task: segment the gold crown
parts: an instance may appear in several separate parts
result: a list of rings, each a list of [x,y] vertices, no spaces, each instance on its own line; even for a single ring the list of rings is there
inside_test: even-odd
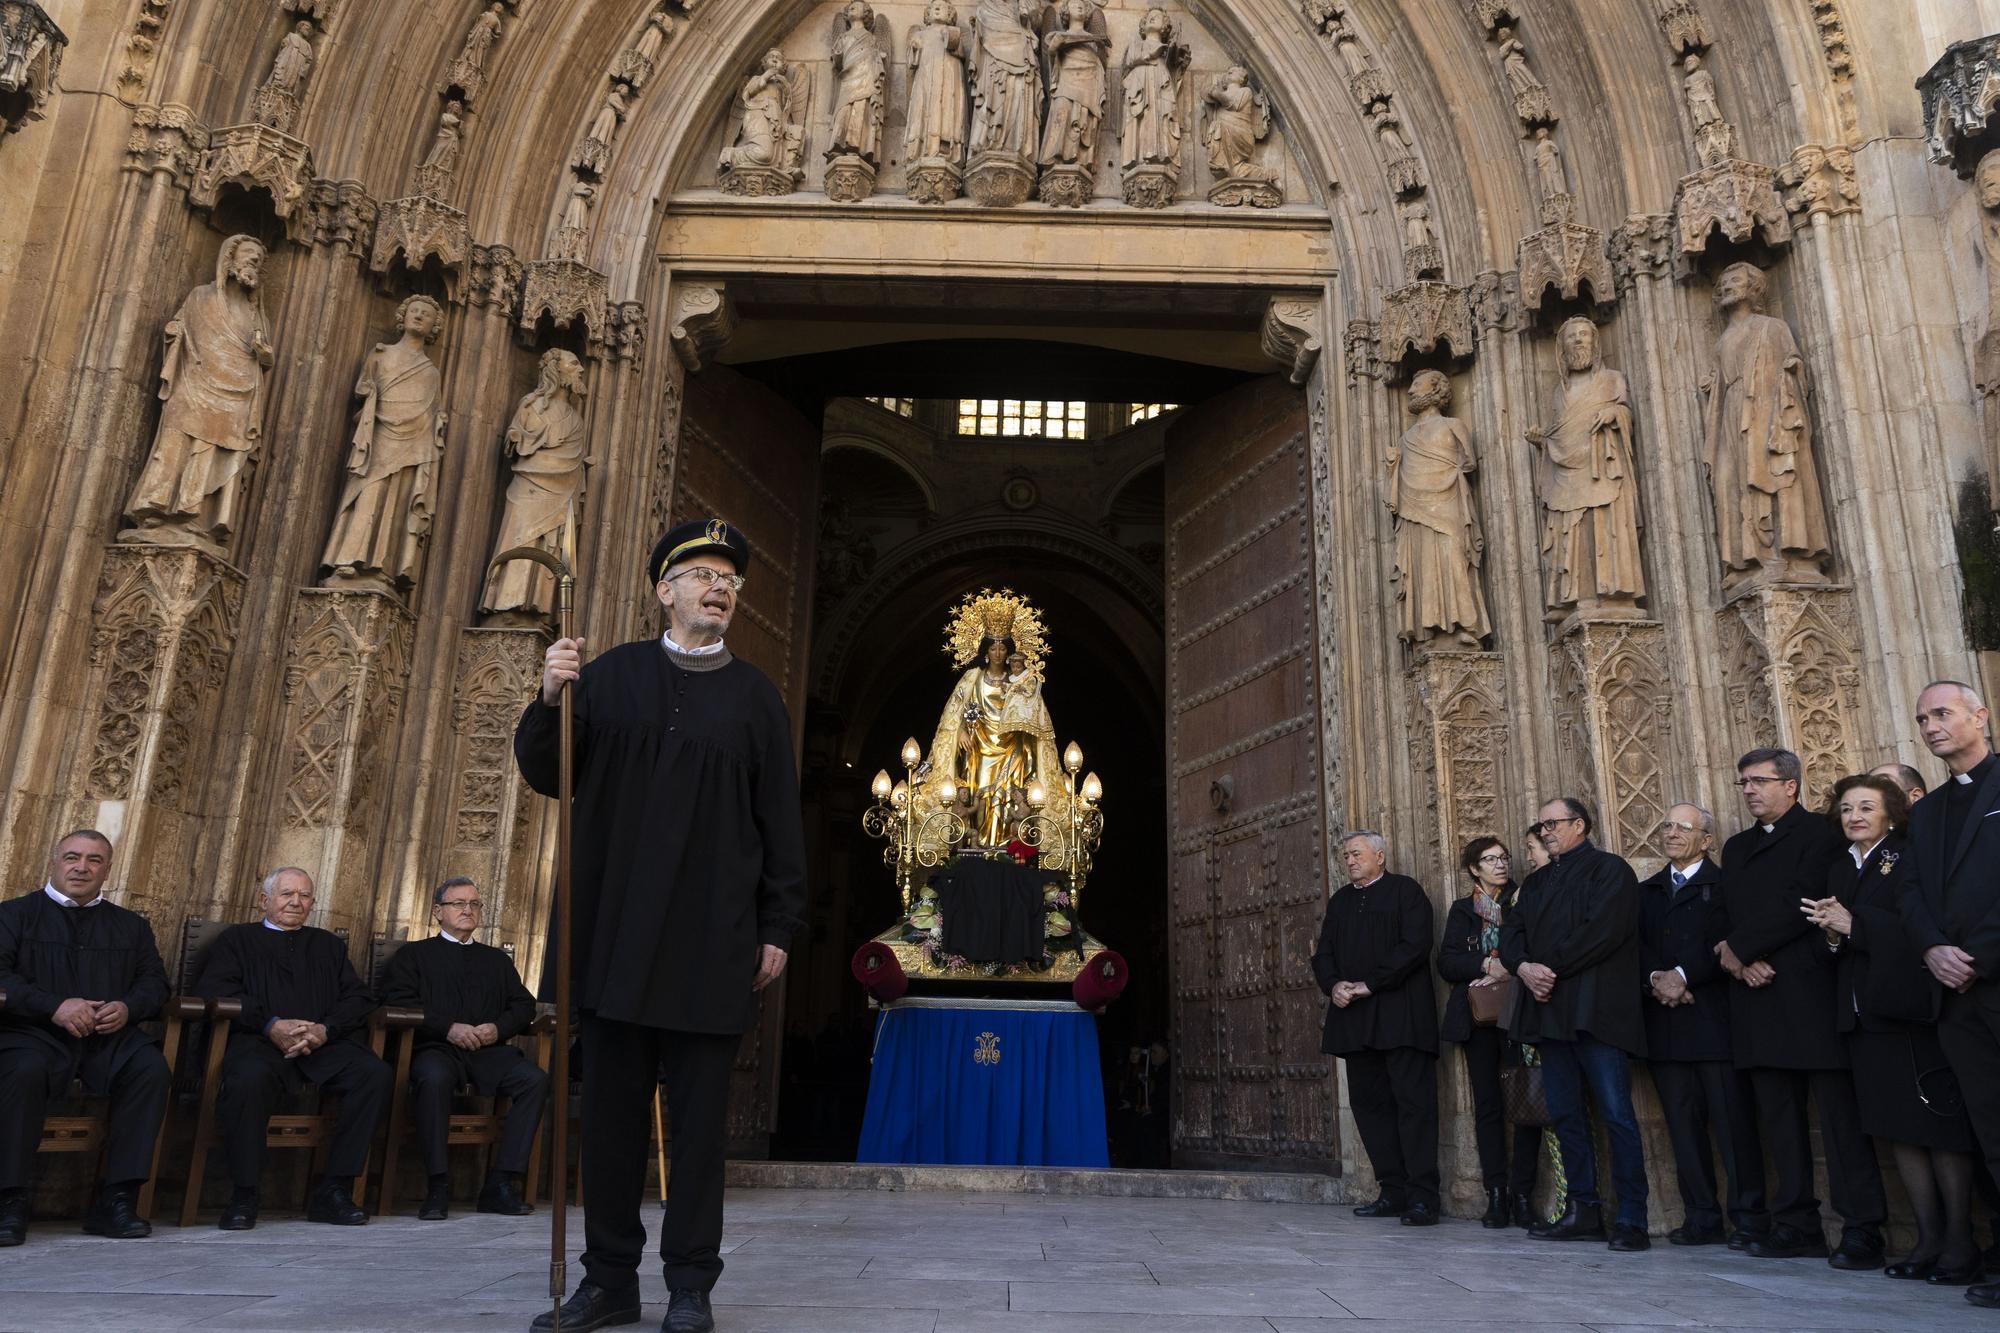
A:
[[[980,608],[981,619],[986,636],[998,639],[1011,636],[1016,616],[1015,608],[1011,605],[999,602],[990,602]]]
[[[965,596],[953,610],[946,631],[944,652],[960,669],[978,659],[982,639],[1010,639],[1025,658],[1027,673],[1039,680],[1049,648],[1039,610],[1010,589],[985,589]]]

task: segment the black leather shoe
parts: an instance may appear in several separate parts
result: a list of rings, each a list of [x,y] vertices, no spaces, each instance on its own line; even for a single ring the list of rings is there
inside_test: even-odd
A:
[[[1534,1211],[1531,1194],[1518,1192],[1510,1194],[1510,1225],[1524,1229],[1532,1228],[1539,1220]]]
[[[137,1216],[132,1196],[124,1190],[109,1190],[101,1193],[85,1215],[82,1230],[87,1234],[123,1239],[143,1238],[150,1235],[152,1230],[149,1222]]]
[[[1614,1225],[1610,1230],[1608,1249],[1613,1252],[1624,1253],[1642,1252],[1650,1249],[1650,1238],[1643,1228],[1627,1225]]]
[[[1884,1276],[1891,1279],[1920,1281],[1928,1279],[1931,1274],[1937,1270],[1937,1262],[1934,1258],[1921,1260],[1909,1259],[1888,1264],[1883,1270]]]
[[[1385,1196],[1381,1196],[1368,1203],[1352,1208],[1353,1215],[1360,1218],[1399,1218],[1405,1210],[1406,1205],[1392,1201]]]
[[[1789,1225],[1777,1224],[1765,1236],[1752,1241],[1745,1251],[1753,1257],[1766,1258],[1828,1258],[1828,1251],[1822,1236],[1807,1234]]]
[[[1762,1231],[1739,1228],[1730,1234],[1727,1245],[1730,1250],[1740,1252],[1747,1252],[1753,1244],[1768,1237],[1768,1230]]]
[[[346,1226],[360,1226],[366,1223],[367,1215],[352,1199],[346,1187],[331,1183],[323,1183],[314,1189],[308,1200],[307,1221]]]
[[[19,1246],[24,1243],[29,1218],[30,1204],[29,1198],[24,1194],[18,1198],[0,1201],[0,1248]]]
[[[2000,1283],[1968,1286],[1964,1298],[1971,1304],[1985,1308],[2000,1308]]]
[[[1948,1268],[1939,1264],[1924,1278],[1929,1285],[1944,1287],[1968,1287],[1977,1282],[1981,1276],[1983,1264],[1976,1258],[1963,1267]]]
[[[1828,1258],[1829,1266],[1841,1271],[1870,1271],[1882,1268],[1884,1261],[1883,1247],[1880,1238],[1863,1233],[1850,1232],[1844,1234],[1840,1244]]]
[[[219,1229],[227,1231],[246,1231],[254,1228],[257,1221],[259,1203],[256,1198],[244,1200],[233,1199],[225,1205],[217,1224]]]
[[[428,1186],[426,1195],[417,1213],[419,1220],[446,1220],[449,1215],[449,1181]]]
[[[1681,1247],[1695,1247],[1716,1245],[1724,1243],[1724,1235],[1720,1226],[1710,1227],[1700,1227],[1685,1224],[1670,1230],[1666,1237],[1671,1245]]]
[[[670,1294],[669,1308],[662,1324],[662,1333],[711,1333],[715,1325],[708,1294],[690,1289],[675,1289]]]
[[[561,1305],[561,1325],[565,1333],[589,1333],[598,1328],[636,1323],[642,1318],[640,1296],[636,1286],[621,1292],[610,1292],[585,1278],[579,1285],[575,1294]],[[531,1333],[545,1333],[555,1327],[553,1312],[543,1311],[530,1325]]]
[[[519,1187],[510,1179],[501,1178],[488,1181],[482,1189],[477,1202],[477,1212],[519,1216],[533,1214],[534,1208],[523,1200]]]
[[[1553,1241],[1606,1241],[1607,1235],[1602,1219],[1600,1204],[1580,1204],[1572,1198],[1565,1214],[1547,1229],[1541,1238]]]
[[[1510,1211],[1506,1192],[1503,1188],[1496,1187],[1487,1189],[1488,1209],[1481,1219],[1481,1226],[1486,1229],[1504,1229],[1509,1225]]]
[[[1435,1226],[1439,1220],[1439,1214],[1437,1208],[1427,1203],[1413,1202],[1400,1216],[1400,1224],[1407,1227],[1422,1227]]]

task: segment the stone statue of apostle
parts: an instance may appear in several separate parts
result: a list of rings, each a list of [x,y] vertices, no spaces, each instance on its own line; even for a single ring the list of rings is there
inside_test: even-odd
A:
[[[552,349],[543,355],[537,388],[522,398],[506,433],[507,449],[513,469],[494,553],[525,544],[556,550],[570,503],[582,501],[587,468],[586,422],[579,407],[586,393],[580,360],[568,350]],[[554,610],[554,583],[540,565],[516,559],[491,572],[479,605],[490,623],[538,624]]]
[[[1583,610],[1632,605],[1645,589],[1638,544],[1639,521],[1632,451],[1632,419],[1626,375],[1601,364],[1596,324],[1579,315],[1560,326],[1558,341],[1564,375],[1562,416],[1552,428],[1528,432],[1528,441],[1541,451],[1540,487],[1543,512],[1542,549],[1547,607],[1556,617],[1572,606]]]
[[[1416,645],[1438,635],[1452,637],[1461,648],[1478,648],[1492,630],[1478,574],[1484,551],[1483,534],[1468,477],[1477,469],[1470,429],[1463,421],[1444,415],[1453,394],[1449,378],[1437,370],[1422,370],[1413,379],[1407,400],[1413,423],[1387,452],[1390,508],[1395,517],[1395,572],[1402,638]]]

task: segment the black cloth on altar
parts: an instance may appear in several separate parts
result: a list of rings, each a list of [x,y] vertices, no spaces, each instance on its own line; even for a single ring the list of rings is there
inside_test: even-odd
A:
[[[1043,896],[1044,876],[1034,868],[1007,861],[970,856],[960,857],[934,875],[929,883],[937,892],[942,922],[942,946],[945,952],[978,963],[1039,962],[1044,954],[1046,917]]]

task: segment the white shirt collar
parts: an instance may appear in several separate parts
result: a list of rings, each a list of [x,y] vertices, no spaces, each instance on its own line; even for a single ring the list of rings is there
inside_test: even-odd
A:
[[[304,928],[304,926],[288,928],[280,926],[266,918],[261,921],[262,926],[266,929],[282,933],[292,933]]]
[[[1366,888],[1386,877],[1386,868],[1385,870],[1369,880],[1362,882],[1356,882],[1353,887],[1362,888]]]
[[[725,643],[721,639],[712,644],[694,648],[683,647],[673,640],[669,632],[662,635],[663,646],[669,651],[687,656],[700,657],[713,655],[724,651]]]
[[[1960,784],[1969,785],[1972,783],[1972,778],[1969,772],[1954,774],[1954,781]]]
[[[1866,865],[1867,860],[1886,837],[1884,834],[1884,838],[1879,838],[1864,850],[1858,850],[1851,843],[1848,850],[1857,870]]]
[[[1705,861],[1705,857],[1697,857],[1684,865],[1673,867],[1677,872],[1681,874],[1684,879],[1691,879],[1700,869]]]
[[[60,906],[68,908],[88,908],[97,906],[105,901],[101,889],[97,896],[87,903],[79,903],[54,888],[52,883],[45,882],[44,892]]]
[[[1763,823],[1760,826],[1767,835],[1775,830],[1775,822],[1770,823]]]
[[[440,938],[456,944],[465,945],[470,945],[476,941],[469,937],[464,940],[460,940],[448,931],[440,930],[438,934]]]

